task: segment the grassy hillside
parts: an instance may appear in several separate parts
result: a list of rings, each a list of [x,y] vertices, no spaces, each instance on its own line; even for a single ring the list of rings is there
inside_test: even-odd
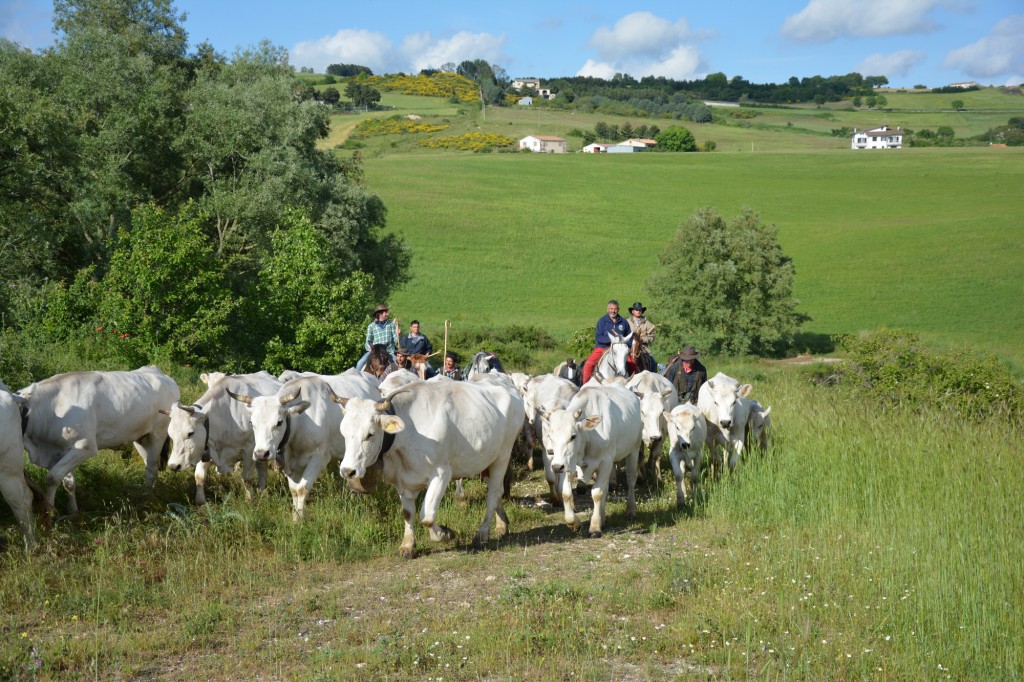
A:
[[[906,149],[895,152],[814,152],[605,155],[388,155],[366,161],[367,180],[389,208],[389,228],[405,236],[414,250],[413,281],[389,302],[402,319],[420,318],[435,335],[446,317],[458,325],[525,323],[542,325],[561,335],[593,322],[611,296],[626,302],[645,298],[644,281],[657,266],[657,255],[681,222],[701,206],[712,205],[729,216],[748,205],[778,227],[781,244],[796,264],[799,308],[814,319],[805,328],[819,336],[887,326],[908,327],[941,344],[977,344],[1024,368],[1024,320],[1019,297],[1024,288],[1024,232],[1010,201],[1024,181],[1024,157],[1019,149]]]

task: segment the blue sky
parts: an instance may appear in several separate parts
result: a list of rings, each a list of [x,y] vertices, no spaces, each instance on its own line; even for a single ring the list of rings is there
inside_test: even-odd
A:
[[[729,2],[648,2],[639,6],[598,0],[578,4],[522,0],[513,3],[447,2],[373,2],[233,0],[177,0],[175,7],[188,15],[184,25],[194,45],[206,38],[223,54],[267,40],[288,50],[292,65],[323,71],[331,62],[367,65],[376,73],[407,72],[478,57],[503,67],[509,77],[599,76],[609,78],[618,71],[637,77],[652,75],[691,80],[717,71],[759,83],[787,81],[790,76],[840,75],[855,71],[868,75],[886,75],[893,87],[936,86],[967,80],[996,85],[1024,83],[1024,4],[1019,0],[744,0]],[[0,35],[34,50],[51,44],[52,3],[42,0],[0,0]]]

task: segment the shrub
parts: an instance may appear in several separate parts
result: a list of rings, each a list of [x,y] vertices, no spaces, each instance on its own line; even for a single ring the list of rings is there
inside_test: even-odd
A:
[[[535,351],[557,349],[558,342],[543,328],[532,326],[512,325],[507,327],[484,327],[454,330],[449,335],[448,350],[455,352],[461,362],[466,362],[478,351],[485,350],[495,353],[501,361],[506,371],[526,368],[532,363]],[[435,342],[435,350],[441,350],[441,344]]]
[[[919,335],[909,331],[897,329],[884,329],[869,333],[844,337],[840,344],[850,358],[831,375],[833,381],[863,395],[869,399],[908,405],[915,408],[934,407],[945,408],[971,418],[1005,415],[1018,418],[1024,415],[1024,387],[1013,378],[1008,367],[991,354],[984,354],[964,349],[946,352],[935,351],[921,342]]]

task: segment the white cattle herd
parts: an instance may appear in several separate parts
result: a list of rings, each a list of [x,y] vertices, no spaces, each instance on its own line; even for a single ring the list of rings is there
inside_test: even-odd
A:
[[[170,471],[194,470],[196,505],[206,502],[204,483],[211,464],[222,475],[240,468],[247,496],[253,484],[265,488],[268,466],[275,465],[288,480],[294,520],[301,522],[310,490],[325,468],[335,467],[353,492],[370,492],[381,479],[395,488],[401,501],[405,532],[399,554],[413,558],[417,496],[425,490],[418,519],[434,542],[450,538],[454,533],[437,520],[441,500],[452,480],[480,477],[487,481],[486,513],[473,542],[479,546],[507,531],[508,518],[501,503],[509,488],[513,454],[525,450],[531,468],[533,448],[539,445],[552,506],[563,506],[566,524],[578,529],[575,489],[589,484],[593,501],[588,533],[598,538],[604,528],[607,498],[618,467],[624,467],[628,518],[636,514],[635,486],[639,475],[658,480],[663,442],[667,439],[679,507],[687,503],[687,485],[697,497],[706,460],[718,477],[726,464],[734,471],[748,442],[767,450],[772,410],[749,397],[751,387],[719,372],[700,388],[697,404],[680,404],[673,384],[660,374],[644,371],[626,380],[624,363],[606,368],[581,387],[557,375],[564,372],[564,363],[547,375],[507,374],[485,363],[464,382],[438,376],[424,382],[413,372],[393,372],[382,384],[372,375],[351,369],[337,376],[287,371],[278,378],[264,372],[243,375],[203,374],[208,390],[191,405],[182,404],[177,384],[154,365],[132,371],[76,372],[57,375],[12,392],[0,381],[0,493],[12,510],[29,548],[36,544],[32,508],[34,497],[49,513],[59,485],[66,487],[69,513],[76,513],[74,468],[101,449],[133,445],[146,464],[145,484],[153,487],[163,455]],[[24,471],[25,451],[31,463],[47,470],[45,492],[34,486]]]

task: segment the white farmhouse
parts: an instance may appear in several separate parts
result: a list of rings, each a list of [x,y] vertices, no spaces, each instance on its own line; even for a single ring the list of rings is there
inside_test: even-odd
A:
[[[594,153],[594,154],[607,152],[608,144],[600,143],[594,143],[584,146],[581,150],[582,153]]]
[[[513,88],[517,90],[521,90],[525,88],[531,88],[535,90],[540,90],[540,80],[532,78],[521,78],[519,79],[515,79],[512,84]]]
[[[530,135],[519,140],[519,149],[529,149],[534,152],[557,153],[567,153],[567,143],[565,139],[553,136],[545,136],[541,135],[535,136]]]
[[[867,130],[854,131],[851,137],[851,149],[889,149],[902,147],[903,133],[900,127],[892,129],[887,126]]]

